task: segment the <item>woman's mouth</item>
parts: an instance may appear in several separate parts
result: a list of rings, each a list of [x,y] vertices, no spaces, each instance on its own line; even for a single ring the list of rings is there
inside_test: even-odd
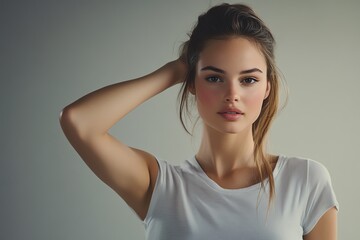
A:
[[[229,121],[234,121],[239,119],[243,114],[242,112],[238,111],[225,111],[217,113],[219,114],[224,118]]]

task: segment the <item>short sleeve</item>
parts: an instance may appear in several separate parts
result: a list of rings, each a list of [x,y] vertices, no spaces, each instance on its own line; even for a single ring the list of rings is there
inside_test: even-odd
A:
[[[164,186],[165,182],[165,177],[167,170],[167,162],[156,157],[155,158],[158,164],[158,173],[156,181],[151,198],[148,210],[145,219],[144,217],[143,223],[145,226],[148,225],[153,215],[154,209],[155,209],[158,202],[159,196],[163,191]]]
[[[307,197],[305,210],[302,223],[304,235],[308,234],[315,226],[319,220],[330,208],[335,207],[338,211],[339,205],[334,192],[331,181],[330,175],[327,169],[321,164],[314,161],[310,160],[308,161],[307,178]]]

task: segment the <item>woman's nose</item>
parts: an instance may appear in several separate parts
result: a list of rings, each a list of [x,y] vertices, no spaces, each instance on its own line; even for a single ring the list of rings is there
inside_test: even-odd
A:
[[[240,98],[239,93],[239,89],[238,91],[237,87],[232,84],[229,86],[228,87],[227,92],[225,97],[225,101],[228,102],[238,102]]]
[[[226,102],[238,102],[239,101],[239,97],[237,96],[229,96],[227,97],[226,98]]]

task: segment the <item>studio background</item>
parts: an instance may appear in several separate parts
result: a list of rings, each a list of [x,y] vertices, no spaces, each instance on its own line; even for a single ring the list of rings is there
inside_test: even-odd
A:
[[[199,14],[222,1],[178,1],[174,0],[130,1],[24,1],[0,0],[0,125],[1,129],[0,174],[0,239],[144,239],[144,230],[141,222],[120,197],[94,175],[67,141],[60,127],[58,118],[62,108],[84,95],[104,86],[145,75],[177,57],[178,47],[186,38]],[[242,1],[249,4],[269,26],[277,41],[276,53],[278,66],[285,77],[289,91],[289,102],[277,118],[271,131],[269,150],[274,153],[311,158],[322,163],[328,168],[340,206],[339,219],[339,239],[360,239],[358,224],[360,195],[357,176],[359,172],[360,96],[359,58],[360,54],[360,2],[323,0],[310,1]],[[178,118],[176,97],[180,86],[175,86],[143,104],[111,129],[112,134],[129,145],[146,150],[172,163],[177,164],[196,153],[200,137],[199,132],[192,138],[185,133]]]

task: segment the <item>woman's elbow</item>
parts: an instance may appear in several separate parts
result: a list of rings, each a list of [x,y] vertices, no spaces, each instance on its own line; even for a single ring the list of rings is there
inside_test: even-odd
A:
[[[79,133],[79,126],[76,115],[77,115],[75,110],[68,106],[67,106],[60,111],[59,118],[60,125],[63,131],[68,138],[71,134],[72,136],[76,133]]]

